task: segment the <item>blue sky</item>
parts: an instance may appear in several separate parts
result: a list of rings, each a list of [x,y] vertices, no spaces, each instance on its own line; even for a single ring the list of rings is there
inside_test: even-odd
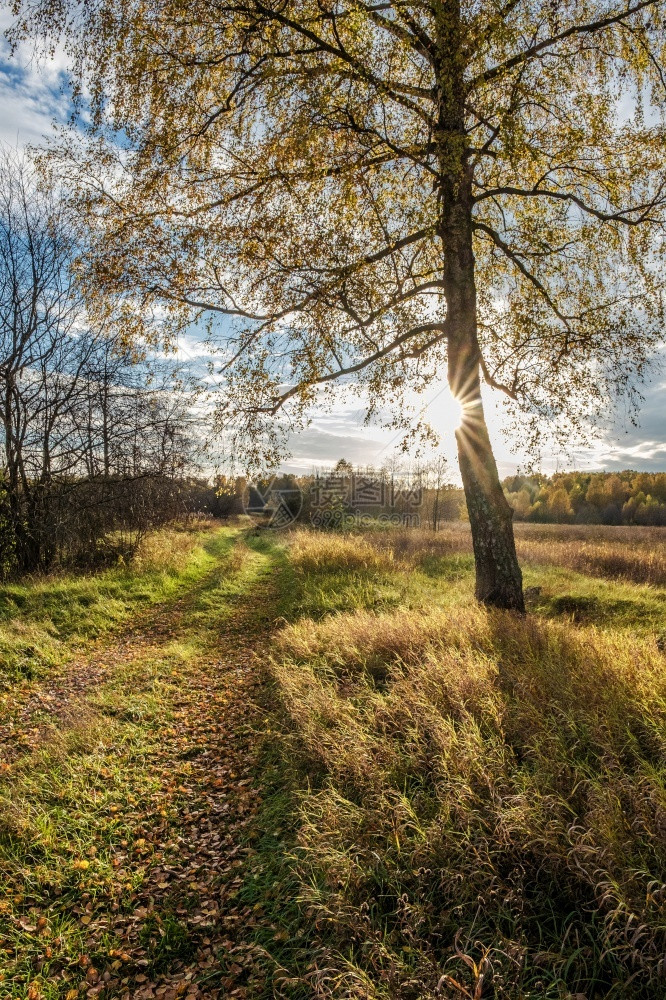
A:
[[[22,47],[12,59],[4,35],[0,41],[0,139],[13,147],[44,144],[53,132],[53,122],[65,123],[70,109],[66,94],[66,61],[60,52],[48,63],[37,63],[29,49]],[[626,417],[622,403],[615,412],[598,415],[607,426],[594,448],[573,450],[570,454],[546,454],[543,459],[544,471],[576,467],[613,470],[629,468],[648,471],[666,471],[666,370],[661,370],[644,390],[645,402],[641,409],[639,427],[634,427]],[[317,414],[311,426],[291,439],[292,458],[285,466],[299,472],[328,465],[342,456],[355,463],[378,465],[391,459],[401,436],[377,426],[364,426],[362,402],[341,390],[335,412]],[[424,418],[430,421],[441,437],[441,448],[455,470],[454,428],[456,407],[445,385],[433,385],[418,404]],[[501,475],[511,474],[525,459],[518,442],[507,440],[503,433],[502,409],[496,393],[486,395],[486,407]],[[181,356],[197,356],[203,361],[195,343],[183,342]],[[4,31],[10,20],[4,12],[0,17],[0,28]]]

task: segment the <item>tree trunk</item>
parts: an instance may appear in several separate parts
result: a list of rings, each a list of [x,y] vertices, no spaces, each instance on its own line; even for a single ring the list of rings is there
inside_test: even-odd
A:
[[[502,608],[524,611],[521,571],[517,560],[512,522],[513,512],[503,493],[489,436],[481,397],[479,349],[477,339],[474,261],[472,249],[471,200],[464,197],[466,186],[463,182],[444,219],[443,234],[445,253],[445,294],[447,302],[448,346],[448,377],[451,390],[463,407],[462,423],[456,432],[459,462],[471,528],[476,570],[476,597],[480,602]]]
[[[479,601],[492,606],[524,612],[522,577],[516,554],[512,520],[513,512],[503,493],[489,437],[481,400],[479,396],[466,403],[466,416],[456,434],[459,462],[471,528],[476,572],[476,596]]]
[[[465,124],[464,96],[465,86],[460,11],[460,0],[441,0],[437,9],[437,53],[438,127],[435,139],[439,147],[439,226],[443,252],[443,286],[447,307],[448,377],[450,388],[463,407],[462,423],[456,434],[460,467],[471,528],[476,570],[476,598],[485,604],[524,612],[522,576],[516,555],[511,508],[503,493],[490,441],[481,398],[472,216],[473,200],[472,169]]]
[[[102,412],[103,422],[102,426],[103,440],[103,462],[104,476],[107,480],[110,475],[110,451],[109,428],[108,410],[109,404],[109,374],[105,360],[102,390]]]

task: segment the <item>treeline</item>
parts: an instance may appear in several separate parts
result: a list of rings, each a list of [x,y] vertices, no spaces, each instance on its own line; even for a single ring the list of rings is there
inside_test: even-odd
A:
[[[251,483],[241,477],[219,477],[215,485],[215,512],[222,515],[249,512],[279,521],[305,523],[328,527],[350,524],[363,518],[437,530],[442,522],[467,519],[463,490],[450,483],[443,460],[416,467],[407,473],[390,467],[356,469],[341,459],[333,469],[305,476],[284,474]],[[666,526],[666,473],[624,472],[618,473],[566,472],[553,475],[512,476],[504,479],[503,488],[518,522]]]
[[[60,192],[35,174],[29,163],[7,152],[0,157],[0,487],[0,573],[46,569],[61,561],[95,562],[134,547],[145,531],[201,504],[203,485],[195,479],[197,443],[188,409],[191,401],[183,373],[174,365],[124,347],[123,329],[109,309],[92,318],[77,279],[76,259],[84,252],[76,225]]]
[[[557,473],[550,477],[538,475],[508,477],[503,483],[505,494],[514,510],[515,520],[548,523],[666,526],[666,473],[652,473],[624,471],[619,473],[593,473],[577,472]]]
[[[248,513],[262,517],[275,527],[292,523],[303,523],[330,529],[348,526],[365,521],[437,529],[442,522],[458,520],[465,507],[463,490],[450,484],[446,462],[442,458],[407,469],[392,465],[378,467],[355,467],[342,458],[334,467],[304,476],[280,473],[273,477],[249,482],[246,478],[221,476],[215,481],[220,514]]]

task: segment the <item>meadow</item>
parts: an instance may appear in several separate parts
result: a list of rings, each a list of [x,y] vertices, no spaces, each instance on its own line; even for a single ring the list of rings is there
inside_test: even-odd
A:
[[[438,531],[378,529],[347,533],[261,530],[242,518],[234,525],[157,533],[147,541],[136,564],[81,577],[63,574],[3,586],[0,635],[6,658],[0,730],[21,722],[21,700],[52,689],[77,709],[45,718],[43,701],[0,775],[0,996],[51,1000],[56,997],[189,998],[413,1000],[424,998],[531,1000],[657,1000],[665,995],[666,972],[666,531],[658,529],[517,525],[529,610],[525,617],[481,608],[473,601],[473,568],[468,528],[455,522]],[[37,662],[29,678],[18,651]],[[73,694],[70,676],[83,682]]]
[[[473,997],[540,998],[663,997],[666,887],[666,536],[661,530],[519,525],[516,529],[530,608],[526,618],[475,606],[467,526],[453,523],[437,534],[414,531],[325,536],[297,530],[290,539],[289,555],[300,590],[300,615],[276,635],[271,670],[286,715],[285,752],[298,796],[293,856],[303,905],[331,939],[311,976],[312,996],[367,998]]]

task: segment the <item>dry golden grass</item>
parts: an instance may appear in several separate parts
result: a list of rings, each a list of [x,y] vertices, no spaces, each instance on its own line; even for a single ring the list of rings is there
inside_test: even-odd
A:
[[[317,928],[328,928],[329,942],[308,979],[314,997],[408,1000],[442,997],[508,1000],[562,1000],[580,995],[588,1000],[661,1000],[666,993],[666,662],[655,632],[638,639],[627,631],[485,610],[465,600],[417,605],[423,592],[414,589],[412,606],[383,611],[364,609],[299,620],[283,628],[276,640],[271,669],[290,722],[286,753],[290,765],[308,783],[301,800],[296,861],[301,898]],[[424,532],[377,532],[361,537],[296,533],[292,559],[307,588],[339,587],[344,575],[391,574],[409,583],[427,562],[467,552],[468,538],[464,526],[454,526],[434,536]],[[638,574],[641,553],[660,547],[650,573],[658,584],[661,534],[644,529],[629,550],[626,533],[604,529],[520,528],[520,544],[534,559],[594,572]],[[624,554],[627,563],[606,561]]]
[[[630,580],[639,583],[666,585],[666,528],[600,526],[596,525],[541,525],[517,522],[515,526],[516,541],[519,558],[524,564],[535,565],[562,566],[584,574]],[[398,560],[413,564],[423,564],[424,560],[448,556],[455,553],[472,553],[469,526],[463,522],[451,522],[443,525],[437,533],[413,529],[376,533],[372,536],[374,546]]]
[[[150,532],[142,539],[132,560],[132,564],[139,573],[149,570],[178,570],[184,566],[202,535],[210,532],[219,527],[219,523],[208,519],[189,520],[183,525],[174,525]]]
[[[516,524],[518,554],[526,563],[564,566],[582,573],[662,586],[666,585],[666,528],[598,526],[573,526]]]
[[[292,564],[296,569],[306,573],[320,571],[329,573],[341,571],[347,571],[390,568],[393,563],[394,553],[390,547],[379,548],[375,539],[358,534],[334,534],[316,533],[302,529],[293,532],[291,537],[290,556]]]

